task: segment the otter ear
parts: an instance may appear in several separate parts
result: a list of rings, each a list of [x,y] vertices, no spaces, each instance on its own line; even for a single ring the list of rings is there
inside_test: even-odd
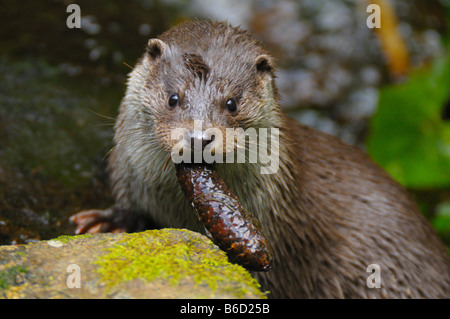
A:
[[[150,57],[154,60],[158,58],[168,49],[166,43],[158,39],[154,38],[149,40],[146,49],[146,51]]]
[[[255,64],[257,72],[266,73],[273,73],[274,71],[274,64],[273,59],[268,55],[264,54],[257,57]]]

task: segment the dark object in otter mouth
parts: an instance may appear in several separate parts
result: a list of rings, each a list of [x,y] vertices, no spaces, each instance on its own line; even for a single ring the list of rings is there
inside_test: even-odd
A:
[[[237,263],[252,271],[268,271],[271,267],[271,257],[266,245],[266,241],[262,234],[259,221],[255,218],[241,205],[239,200],[214,169],[214,165],[202,164],[182,164],[176,164],[177,177],[183,191],[212,240],[227,254],[231,262]]]

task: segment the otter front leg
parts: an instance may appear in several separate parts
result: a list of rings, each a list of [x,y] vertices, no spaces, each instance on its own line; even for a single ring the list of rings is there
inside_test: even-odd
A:
[[[90,233],[100,233],[111,232],[115,233],[122,232],[136,232],[145,230],[153,227],[151,220],[145,216],[126,209],[115,206],[109,208],[104,210],[85,210],[71,216],[69,219],[76,227],[75,232],[77,234]]]

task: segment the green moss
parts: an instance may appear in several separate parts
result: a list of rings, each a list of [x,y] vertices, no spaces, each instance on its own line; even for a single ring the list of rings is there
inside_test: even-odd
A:
[[[86,238],[90,238],[94,235],[90,234],[84,234],[80,235],[77,235],[73,236],[67,235],[63,235],[56,238],[53,240],[57,240],[63,243],[67,243],[71,241],[77,239]]]
[[[8,289],[10,285],[14,284],[16,279],[16,276],[27,272],[27,270],[25,267],[18,265],[19,266],[14,266],[7,268],[0,272],[0,289]]]
[[[26,257],[27,255],[27,253],[23,251],[18,251],[14,252],[17,253],[15,254],[21,257]]]
[[[241,266],[229,263],[226,254],[211,243],[206,245],[202,238],[186,230],[178,230],[177,233],[170,229],[152,230],[140,233],[126,234],[125,239],[120,241],[105,255],[99,258],[95,263],[98,267],[98,272],[109,289],[122,282],[139,278],[149,281],[156,279],[166,280],[175,287],[183,279],[188,278],[193,279],[196,285],[208,286],[214,293],[220,287],[227,292],[235,292],[236,297],[242,297],[251,292],[262,298],[266,296],[259,291],[259,283]],[[180,231],[185,235],[187,240],[176,242],[180,235]],[[244,287],[254,287],[250,292]]]

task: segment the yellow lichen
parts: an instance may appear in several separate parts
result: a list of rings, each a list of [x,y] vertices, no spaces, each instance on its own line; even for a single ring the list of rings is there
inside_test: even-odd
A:
[[[259,283],[241,266],[229,263],[225,253],[210,243],[205,244],[204,239],[189,231],[185,230],[161,229],[163,230],[152,230],[140,233],[126,234],[124,239],[117,242],[113,247],[108,249],[108,253],[98,258],[95,263],[98,267],[98,272],[108,289],[122,282],[138,278],[150,281],[157,279],[162,279],[175,286],[183,279],[192,279],[196,285],[208,286],[214,293],[219,287],[228,292],[237,290],[236,297],[242,297],[250,292],[262,298],[266,297],[259,289]],[[182,235],[186,234],[186,240],[175,242],[180,235],[180,230]]]

